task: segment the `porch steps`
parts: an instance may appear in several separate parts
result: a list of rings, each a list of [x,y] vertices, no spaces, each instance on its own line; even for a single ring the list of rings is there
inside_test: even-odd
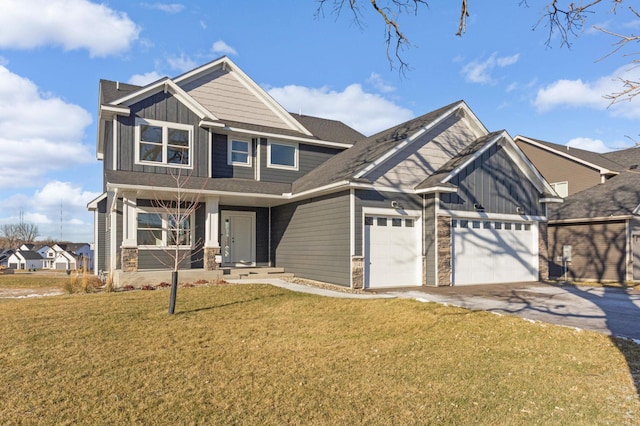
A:
[[[249,267],[245,268],[223,268],[223,274],[222,278],[226,280],[235,279],[248,280],[278,278],[290,278],[294,277],[294,273],[286,273],[284,268],[276,267]]]

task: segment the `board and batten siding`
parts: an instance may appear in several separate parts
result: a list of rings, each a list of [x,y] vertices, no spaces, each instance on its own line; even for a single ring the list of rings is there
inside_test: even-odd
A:
[[[465,118],[453,115],[409,144],[399,152],[370,173],[366,177],[379,185],[413,187],[421,182],[467,146],[478,138],[478,132]]]
[[[626,278],[626,257],[627,249],[626,220],[615,221],[591,222],[587,221],[579,223],[561,224],[549,224],[548,229],[549,271],[550,277],[556,278],[564,276],[563,263],[557,259],[563,255],[563,245],[571,245],[572,260],[568,263],[567,278],[574,280],[587,280],[606,281],[611,280],[623,282]]]
[[[251,166],[244,166],[230,165],[228,162],[228,145],[229,135],[214,133],[212,136],[212,143],[211,176],[215,178],[230,178],[255,179],[255,142],[250,138],[244,137],[239,139],[249,141],[252,145]]]
[[[259,151],[260,155],[260,181],[291,183],[305,175],[326,161],[342,151],[341,149],[298,143],[298,170],[292,170],[270,167],[268,165],[268,142],[266,138],[261,138]],[[276,139],[271,142],[278,142]]]
[[[208,177],[209,141],[209,131],[198,126],[200,119],[196,114],[170,94],[161,92],[131,106],[131,115],[127,117],[118,117],[117,134],[118,145],[116,149],[118,170],[165,174],[169,174],[177,169],[172,167],[135,164],[135,117],[150,119],[172,123],[186,124],[193,126],[193,142],[190,154],[193,167],[192,176],[203,177]],[[112,144],[108,140],[107,145]]]
[[[599,184],[601,179],[599,171],[570,159],[521,141],[517,141],[518,146],[536,167],[547,181],[551,183],[568,181],[568,196]],[[569,148],[566,154],[572,154]]]
[[[282,267],[300,277],[350,287],[350,270],[351,266],[350,247],[350,201],[349,190],[335,194],[306,200],[272,208],[272,252],[275,256],[275,266]]]
[[[292,128],[260,99],[239,80],[234,73],[227,70],[218,69],[210,72],[181,86],[184,90],[218,118],[222,120],[227,120],[285,129]]]
[[[480,204],[487,213],[522,214],[529,216],[544,216],[545,212],[544,205],[539,202],[540,194],[533,184],[513,162],[509,156],[499,144],[495,144],[451,179],[450,183],[458,187],[458,192],[454,194],[441,194],[441,208],[449,210],[468,211],[476,211],[475,204]],[[522,209],[522,213],[517,211],[518,206]]]
[[[363,234],[364,230],[363,217],[363,207],[389,209],[390,214],[398,211],[393,209],[391,205],[392,200],[398,202],[401,207],[406,210],[422,210],[422,196],[399,193],[381,192],[373,190],[355,190],[354,234],[355,256],[363,256]]]

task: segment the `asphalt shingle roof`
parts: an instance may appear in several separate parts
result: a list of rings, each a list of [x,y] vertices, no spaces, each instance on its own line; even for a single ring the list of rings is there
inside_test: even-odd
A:
[[[608,159],[617,163],[627,168],[634,166],[634,165],[640,167],[640,147],[635,147],[627,149],[605,153],[601,154]]]
[[[570,147],[533,138],[527,137],[526,138],[553,149],[600,167],[616,172],[624,169],[621,164],[613,160],[602,154],[582,149]]]
[[[622,172],[603,183],[587,189],[566,198],[563,203],[549,206],[549,220],[559,220],[631,215],[640,203],[640,173],[632,170]]]
[[[315,136],[322,140],[334,142],[347,143],[352,144],[365,137],[364,135],[354,129],[339,121],[291,113],[290,113],[292,117],[296,119],[300,123]]]
[[[301,192],[346,180],[351,180],[355,174],[373,162],[420,129],[435,120],[448,110],[463,102],[458,101],[429,113],[356,142],[353,147],[338,154],[319,166],[309,173],[294,182],[292,188],[295,194]]]

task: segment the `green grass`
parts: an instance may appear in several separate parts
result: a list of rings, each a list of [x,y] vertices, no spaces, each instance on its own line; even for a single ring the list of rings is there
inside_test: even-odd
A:
[[[637,369],[640,349],[631,342],[613,340],[600,334],[525,321],[517,318],[406,300],[357,300],[324,298],[261,285],[227,285],[179,289],[176,316],[167,315],[169,291],[143,291],[62,296],[30,300],[0,300],[0,418],[3,424],[425,424],[638,424],[640,403],[629,368]]]
[[[13,274],[0,274],[0,288],[63,288],[65,283],[69,282],[70,278],[66,273],[41,273],[17,272]]]

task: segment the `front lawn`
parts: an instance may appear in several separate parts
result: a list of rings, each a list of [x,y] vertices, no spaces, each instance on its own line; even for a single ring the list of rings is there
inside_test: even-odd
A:
[[[38,272],[34,273],[30,272],[16,272],[12,274],[0,274],[0,288],[57,288],[61,289],[71,279],[66,273],[52,272]]]
[[[628,365],[637,366],[640,350],[634,343],[614,340],[596,333],[528,322],[521,319],[408,300],[367,300],[335,299],[296,293],[264,285],[226,285],[179,289],[176,316],[167,315],[169,291],[144,291],[75,295],[26,300],[0,300],[0,418],[3,424],[431,424],[639,424],[640,403]]]

